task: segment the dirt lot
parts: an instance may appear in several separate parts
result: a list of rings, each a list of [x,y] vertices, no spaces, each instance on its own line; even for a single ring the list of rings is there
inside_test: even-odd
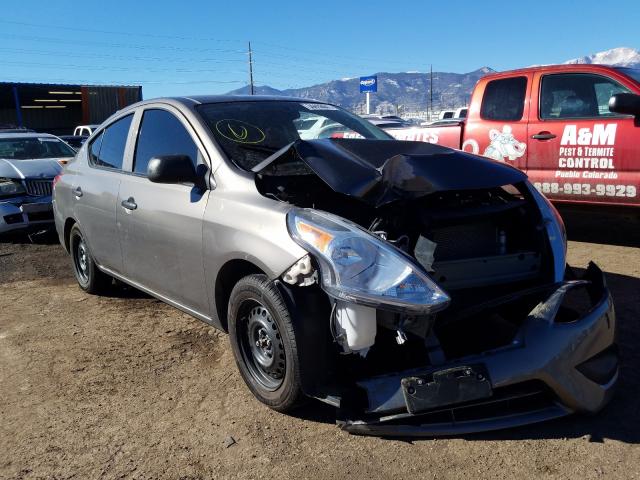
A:
[[[621,222],[592,232],[594,222],[587,222],[570,235],[570,263],[582,268],[592,258],[605,270],[616,301],[623,358],[619,394],[604,412],[594,417],[576,417],[510,431],[448,439],[409,441],[350,436],[336,428],[333,410],[316,402],[292,417],[270,411],[252,398],[236,371],[226,336],[170,307],[134,291],[117,291],[112,298],[87,296],[76,286],[63,248],[55,244],[0,243],[0,478],[320,478],[531,478],[640,478],[640,265],[639,233]]]

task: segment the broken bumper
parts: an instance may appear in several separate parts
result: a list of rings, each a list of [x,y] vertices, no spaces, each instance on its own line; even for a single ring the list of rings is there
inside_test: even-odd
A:
[[[53,224],[53,214],[51,196],[46,197],[31,198],[14,198],[10,200],[0,202],[0,234],[21,230],[26,230],[34,228],[48,227]]]
[[[618,359],[615,344],[615,316],[612,298],[599,268],[591,263],[582,281],[566,282],[530,313],[511,345],[443,365],[362,380],[357,384],[367,395],[368,407],[363,418],[340,420],[341,427],[349,433],[396,436],[446,436],[501,429],[539,422],[579,412],[594,413],[601,409],[611,398],[618,376]],[[454,386],[454,395],[441,393],[452,385],[436,385],[428,407],[417,412],[409,397],[416,392],[407,389],[407,385],[417,378],[420,383],[435,382],[435,374],[451,371],[471,372],[483,381],[483,385],[474,384],[471,397],[459,394],[467,387]],[[587,288],[591,304],[579,318],[569,322],[556,322],[556,315],[566,293],[573,288]],[[459,402],[449,403],[451,398],[458,398]],[[489,380],[488,394],[484,384]],[[448,399],[437,405],[439,399]]]

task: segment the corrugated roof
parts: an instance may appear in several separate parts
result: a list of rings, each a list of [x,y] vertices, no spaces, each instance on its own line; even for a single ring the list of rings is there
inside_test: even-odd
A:
[[[107,85],[103,84],[98,84],[78,83],[74,84],[60,83],[52,83],[30,82],[22,82],[0,81],[0,85],[12,85],[19,86],[23,85],[28,86],[47,86],[70,87],[122,87],[137,88],[141,88],[141,85],[114,84]]]

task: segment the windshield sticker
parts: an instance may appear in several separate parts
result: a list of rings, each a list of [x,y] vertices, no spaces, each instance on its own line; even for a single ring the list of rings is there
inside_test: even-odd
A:
[[[512,127],[508,125],[504,125],[501,132],[495,129],[491,129],[489,133],[490,143],[485,150],[483,155],[494,160],[504,162],[506,157],[509,161],[514,161],[524,155],[527,147],[526,143],[517,140],[512,133]]]
[[[338,110],[338,108],[332,105],[325,104],[309,103],[303,103],[300,105],[309,110],[315,111]]]
[[[249,144],[256,144],[262,142],[266,137],[265,133],[259,128],[243,121],[231,119],[223,119],[216,122],[215,127],[216,131],[223,137],[236,143]]]

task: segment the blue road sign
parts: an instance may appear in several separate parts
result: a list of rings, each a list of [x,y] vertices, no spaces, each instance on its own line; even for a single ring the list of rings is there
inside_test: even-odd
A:
[[[377,92],[377,76],[367,76],[365,77],[360,77],[360,93],[373,92]]]

